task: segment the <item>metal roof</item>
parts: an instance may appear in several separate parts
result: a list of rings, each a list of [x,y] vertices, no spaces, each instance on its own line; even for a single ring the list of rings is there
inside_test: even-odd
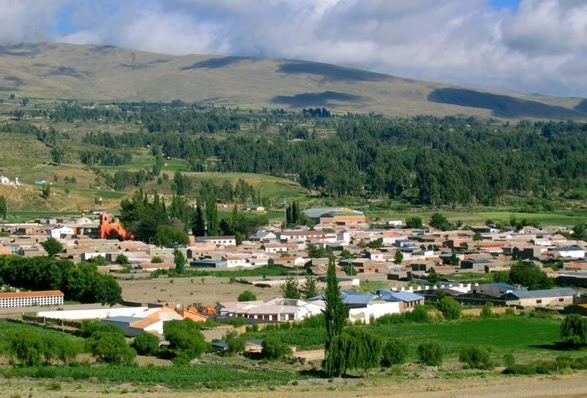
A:
[[[128,316],[113,316],[115,317],[111,317],[103,319],[103,321],[113,322],[124,323],[129,323],[129,324],[133,322],[142,321],[144,318]]]
[[[377,293],[383,299],[389,301],[396,301],[409,302],[420,301],[424,299],[425,297],[419,295],[411,292],[396,292],[388,290],[378,290]]]
[[[318,208],[313,208],[307,209],[302,211],[302,213],[311,218],[318,218],[326,216],[333,216],[356,215],[363,215],[363,212],[355,210],[349,208],[333,207],[320,207]]]
[[[524,290],[516,290],[509,293],[521,299],[524,298],[537,298],[548,297],[569,296],[573,296],[579,293],[573,289],[569,288],[557,288],[559,289],[539,290],[530,291]]]

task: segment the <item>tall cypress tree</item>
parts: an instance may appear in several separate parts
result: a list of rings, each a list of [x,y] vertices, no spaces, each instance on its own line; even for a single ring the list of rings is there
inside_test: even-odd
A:
[[[216,203],[216,196],[214,192],[211,192],[206,203],[207,233],[208,236],[217,236],[220,232],[218,215]]]
[[[4,195],[0,196],[0,218],[5,219],[6,219],[7,210],[6,199]]]
[[[344,328],[348,314],[348,312],[342,300],[340,289],[336,276],[334,256],[330,255],[327,276],[327,285],[325,294],[326,306],[325,312],[326,334],[324,369],[327,377],[340,376],[344,364],[342,363],[338,345],[332,344],[334,340],[338,339]]]
[[[195,211],[192,218],[191,223],[192,232],[194,236],[205,236],[206,230],[206,223],[202,209],[199,202],[197,202]]]

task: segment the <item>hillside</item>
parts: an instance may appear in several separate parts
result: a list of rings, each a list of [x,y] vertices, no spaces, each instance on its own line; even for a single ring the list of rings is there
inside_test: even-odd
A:
[[[334,112],[379,113],[391,116],[404,116],[426,114],[439,116],[452,115],[511,118],[587,119],[587,100],[572,98],[537,97],[483,91],[437,83],[423,82],[320,63],[291,60],[227,56],[196,55],[174,56],[135,51],[109,46],[85,46],[65,44],[0,46],[0,96],[4,98],[13,93],[19,97],[46,98],[71,98],[89,100],[123,100],[168,101],[179,99],[185,102],[203,102],[247,108],[273,108],[296,109],[315,107],[325,107]]]

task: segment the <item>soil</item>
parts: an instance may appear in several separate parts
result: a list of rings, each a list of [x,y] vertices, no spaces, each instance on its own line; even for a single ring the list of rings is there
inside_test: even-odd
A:
[[[196,396],[203,398],[231,398],[235,397],[268,398],[337,397],[335,398],[382,397],[438,398],[445,397],[463,398],[468,397],[484,398],[495,397],[522,398],[542,398],[549,397],[578,398],[587,396],[586,374],[582,372],[568,375],[540,377],[511,377],[503,376],[475,377],[463,379],[411,379],[403,380],[335,379],[330,383],[325,380],[300,381],[298,385],[283,386],[244,390],[238,388],[227,390],[177,390],[158,385],[152,386],[135,385],[130,383],[118,384],[82,382],[65,382],[56,380],[44,381],[37,381],[26,379],[3,380],[0,384],[0,397],[41,396],[45,398],[68,397],[109,397],[121,395],[130,398],[160,397],[165,398],[184,398]]]

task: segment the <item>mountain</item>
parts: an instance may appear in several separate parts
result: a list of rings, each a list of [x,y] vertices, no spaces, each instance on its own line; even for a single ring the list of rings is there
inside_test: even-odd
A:
[[[93,46],[62,44],[36,44],[32,45],[0,46],[0,98],[13,94],[22,97],[79,99],[83,100],[152,101],[169,101],[177,99],[187,102],[206,102],[227,106],[281,108],[299,109],[313,107],[325,107],[334,112],[380,113],[391,116],[405,116],[421,114],[438,115],[455,115],[510,118],[587,119],[587,100],[526,95],[489,91],[407,79],[322,63],[279,59],[227,56],[201,55],[174,56],[136,51],[110,46]]]

